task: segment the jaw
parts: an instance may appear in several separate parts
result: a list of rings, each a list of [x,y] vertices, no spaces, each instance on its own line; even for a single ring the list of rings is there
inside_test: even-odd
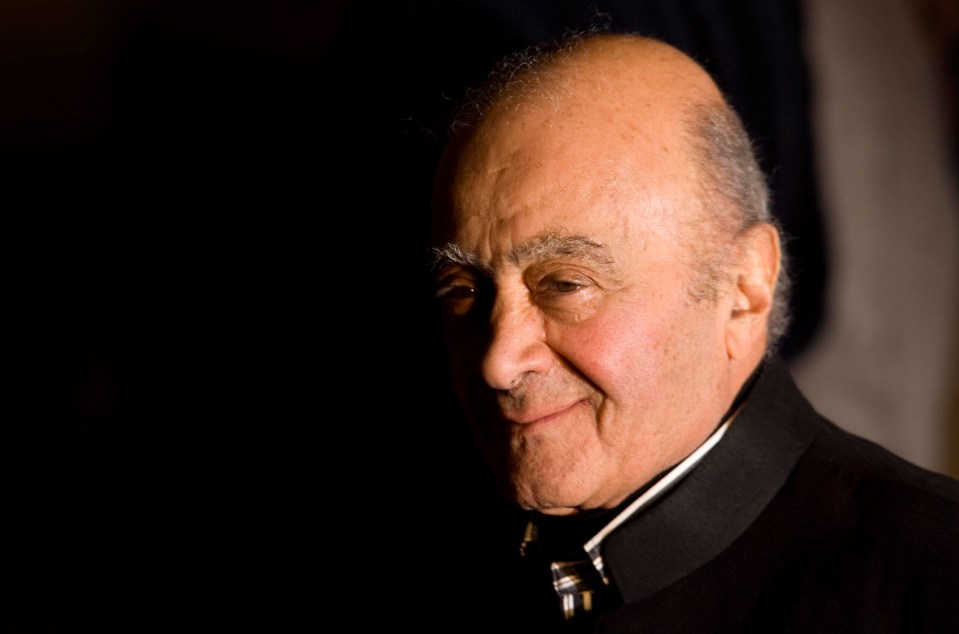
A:
[[[485,423],[473,429],[487,462],[505,495],[522,508],[556,514],[565,514],[581,508],[602,506],[606,501],[606,488],[614,482],[615,470],[609,467],[616,461],[607,452],[597,433],[597,426],[591,409],[585,405],[570,407],[559,414],[528,424],[521,424],[500,419],[495,426]]]

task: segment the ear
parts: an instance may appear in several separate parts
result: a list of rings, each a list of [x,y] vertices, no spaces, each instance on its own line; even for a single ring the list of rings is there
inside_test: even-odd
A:
[[[727,300],[729,304],[729,317],[726,324],[725,342],[729,358],[738,360],[750,358],[758,352],[764,354],[767,340],[769,315],[773,304],[776,282],[780,268],[781,247],[777,229],[769,223],[763,223],[750,228],[738,238],[737,259],[733,266],[736,279],[732,294]]]

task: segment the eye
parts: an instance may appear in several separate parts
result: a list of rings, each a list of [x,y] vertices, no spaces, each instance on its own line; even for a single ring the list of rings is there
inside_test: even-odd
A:
[[[450,275],[439,280],[434,293],[434,298],[446,314],[452,316],[464,316],[472,309],[476,302],[478,290],[476,282],[465,275]]]
[[[536,294],[549,298],[553,297],[558,298],[580,291],[591,285],[590,280],[579,274],[559,273],[561,274],[552,274],[544,276],[536,285]]]
[[[577,281],[562,279],[551,279],[546,281],[545,286],[548,291],[559,293],[566,293],[573,292],[582,288],[583,284]]]
[[[461,284],[450,284],[437,288],[435,295],[436,298],[444,301],[463,301],[472,299],[475,296],[476,290],[473,286]]]

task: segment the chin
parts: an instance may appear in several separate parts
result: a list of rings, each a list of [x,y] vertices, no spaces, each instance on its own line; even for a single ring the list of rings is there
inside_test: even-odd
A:
[[[553,480],[546,482],[541,481],[517,480],[508,481],[508,494],[521,508],[538,511],[547,514],[561,515],[570,513],[583,506],[588,496],[581,491],[579,487],[562,486]]]

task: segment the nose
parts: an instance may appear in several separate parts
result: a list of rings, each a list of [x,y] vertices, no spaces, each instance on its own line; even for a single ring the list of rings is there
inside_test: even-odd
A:
[[[482,375],[487,384],[494,389],[506,390],[517,386],[531,374],[546,371],[550,358],[550,352],[546,340],[544,315],[527,301],[517,298],[510,298],[500,295],[495,301],[490,315],[489,338],[482,362]]]

